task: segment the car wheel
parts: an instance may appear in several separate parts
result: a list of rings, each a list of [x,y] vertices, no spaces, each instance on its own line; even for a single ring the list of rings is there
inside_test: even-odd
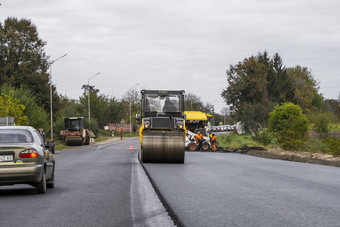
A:
[[[55,184],[54,185],[55,181],[55,177],[54,170],[53,170],[51,179],[47,181],[46,185],[47,183],[46,187],[47,185],[47,188],[54,188]]]
[[[42,175],[41,180],[36,186],[37,193],[40,194],[44,194],[46,191],[46,178],[45,171]]]

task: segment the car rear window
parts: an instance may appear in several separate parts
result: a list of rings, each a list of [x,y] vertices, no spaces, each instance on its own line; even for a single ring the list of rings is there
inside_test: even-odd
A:
[[[33,138],[31,133],[27,130],[23,129],[0,129],[0,143],[31,143],[33,142]]]

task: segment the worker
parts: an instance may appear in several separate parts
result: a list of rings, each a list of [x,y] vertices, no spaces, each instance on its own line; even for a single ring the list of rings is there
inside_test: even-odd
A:
[[[39,128],[38,130],[42,137],[45,143],[45,133],[43,129],[44,128]]]
[[[212,150],[215,151],[217,150],[217,145],[216,147],[217,141],[216,142],[217,139],[215,134],[212,134],[212,143],[211,141],[212,146]]]
[[[166,97],[165,104],[164,102],[163,112],[176,112],[177,110],[176,105],[175,107],[174,103],[171,102],[169,97]]]
[[[119,129],[120,136],[122,141],[123,138],[123,134],[124,132],[121,126]]]
[[[210,129],[209,132],[209,137],[208,135],[210,143],[212,143],[212,133]]]
[[[202,145],[204,136],[199,132],[198,132],[195,138],[196,139],[196,143],[198,143],[199,147],[198,145],[198,150],[201,151],[202,151]]]

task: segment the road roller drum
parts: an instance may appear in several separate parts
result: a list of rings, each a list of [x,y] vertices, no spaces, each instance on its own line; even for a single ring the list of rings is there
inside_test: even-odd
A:
[[[164,133],[163,135],[156,135],[152,134],[143,136],[143,144],[141,156],[143,162],[148,163],[146,162],[160,163],[158,162],[171,163],[184,163],[185,151],[185,142],[184,135],[176,135],[168,134]]]

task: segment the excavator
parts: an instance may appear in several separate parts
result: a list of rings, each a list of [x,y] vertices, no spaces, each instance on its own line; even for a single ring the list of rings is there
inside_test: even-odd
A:
[[[136,114],[136,120],[141,120],[141,126],[139,132],[139,137],[141,145],[141,153],[140,158],[143,163],[184,163],[185,157],[185,141],[186,133],[184,109],[184,90],[141,90],[142,98],[142,109],[141,114]]]

